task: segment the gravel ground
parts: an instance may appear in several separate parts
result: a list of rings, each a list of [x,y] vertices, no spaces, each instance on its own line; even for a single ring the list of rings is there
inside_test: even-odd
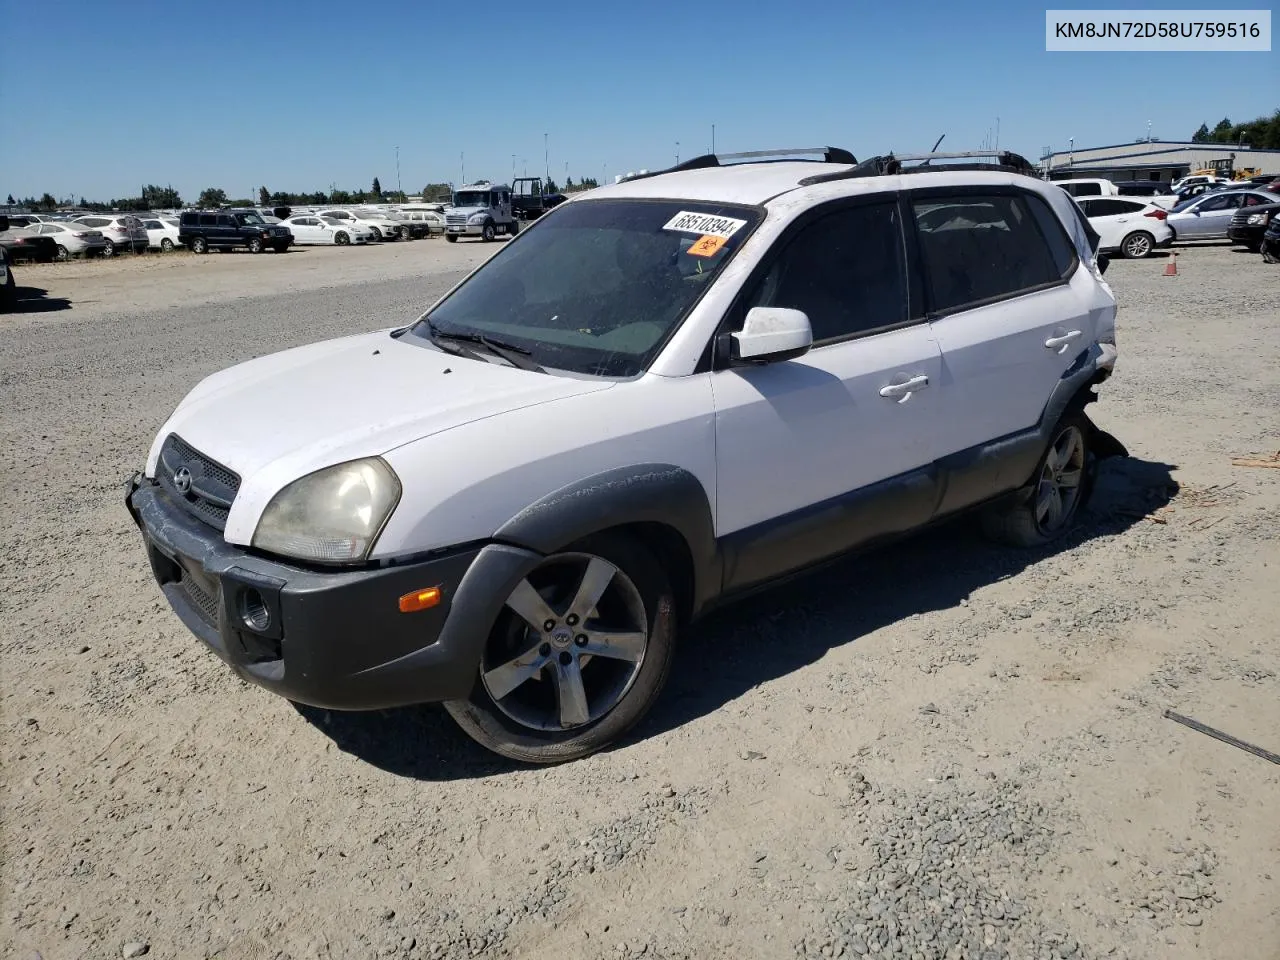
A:
[[[429,242],[356,249],[18,268],[19,284],[44,290],[20,315],[0,318],[2,524],[10,539],[0,561],[0,716],[4,820],[0,937],[4,956],[56,958],[654,957],[1133,958],[1280,958],[1280,767],[1162,718],[1167,707],[1280,752],[1279,611],[1280,471],[1232,467],[1231,458],[1280,450],[1280,270],[1219,246],[1184,251],[1176,279],[1161,276],[1167,259],[1114,263],[1108,275],[1121,300],[1121,365],[1092,414],[1130,448],[1130,459],[1108,461],[1082,530],[1052,550],[1024,553],[987,546],[964,520],[724,610],[692,630],[657,712],[619,749],[559,768],[516,768],[471,745],[435,707],[357,716],[299,709],[236,680],[181,627],[154,586],[121,501],[123,478],[140,463],[156,427],[199,376],[251,355],[409,319],[494,246]]]

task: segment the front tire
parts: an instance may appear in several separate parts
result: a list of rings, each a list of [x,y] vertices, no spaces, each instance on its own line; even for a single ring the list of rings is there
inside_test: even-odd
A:
[[[613,535],[590,538],[548,557],[515,587],[488,635],[474,689],[468,699],[446,702],[445,707],[465,733],[501,756],[528,763],[555,763],[582,758],[615,742],[648,712],[666,681],[674,654],[676,621],[674,595],[663,566],[652,553],[635,541]]]
[[[456,243],[458,240],[458,236],[455,234],[446,234],[446,240],[450,243]]]
[[[380,241],[384,238],[380,228],[374,226],[370,227],[372,234],[372,239],[375,241]]]
[[[492,221],[488,221],[483,225],[481,237],[483,242],[492,242],[496,236],[496,228]]]
[[[1124,238],[1120,247],[1123,257],[1130,259],[1141,259],[1149,256],[1154,249],[1154,237],[1148,233],[1141,231],[1135,231]]]
[[[204,254],[208,253],[209,247],[206,239],[202,237],[194,237],[190,243],[190,248],[194,254]]]
[[[260,254],[263,250],[263,244],[261,240],[255,237],[250,239],[247,244],[248,251],[252,254]]]
[[[1061,537],[1071,529],[1080,510],[1091,492],[1096,468],[1096,460],[1092,448],[1093,425],[1082,412],[1065,415],[1052,433],[1052,440],[1037,466],[1028,495],[1012,503],[990,509],[982,515],[984,533],[995,541],[1018,547],[1040,547]]]
[[[334,241],[336,245],[349,245],[351,241],[349,235],[344,231],[338,231],[334,236]]]

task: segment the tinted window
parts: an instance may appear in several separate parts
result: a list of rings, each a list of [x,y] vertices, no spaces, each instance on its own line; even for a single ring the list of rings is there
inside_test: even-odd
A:
[[[1028,198],[1008,195],[974,196],[947,198],[920,198],[913,203],[927,279],[932,298],[931,308],[936,311],[953,310],[969,304],[996,299],[1059,281],[1063,277],[1049,244],[1028,207]]]
[[[213,226],[217,224],[219,218],[213,214],[201,214],[199,218],[199,222],[201,226]]]
[[[1028,194],[1024,198],[1036,221],[1038,226],[1048,245],[1059,277],[1065,277],[1075,266],[1077,259],[1077,253],[1074,245],[1058,217],[1041,197]]]
[[[1101,198],[1088,201],[1088,215],[1092,217],[1111,216],[1129,214],[1142,209],[1144,204],[1118,199]]]
[[[95,228],[99,228],[107,225],[111,221],[104,218],[82,218],[79,222]]]
[[[236,225],[235,219],[229,215],[217,215],[216,220],[217,226],[232,227]]]
[[[892,201],[853,207],[833,212],[802,228],[776,259],[746,301],[746,306],[775,306],[803,310],[809,318],[815,342],[835,339],[902,322],[907,319],[907,290],[905,262],[897,202]]]
[[[198,215],[193,213],[183,213],[181,216],[181,223],[187,225],[193,225],[198,223]]]
[[[1260,205],[1266,202],[1264,199],[1256,195],[1250,194],[1244,195],[1243,206],[1251,206]]]
[[[1215,211],[1227,209],[1236,205],[1232,200],[1236,199],[1229,194],[1219,194],[1221,195],[1212,196],[1204,200],[1197,209],[1203,212]]]
[[[149,220],[144,222],[143,225],[146,229],[163,229],[162,225],[159,221],[153,220]]]

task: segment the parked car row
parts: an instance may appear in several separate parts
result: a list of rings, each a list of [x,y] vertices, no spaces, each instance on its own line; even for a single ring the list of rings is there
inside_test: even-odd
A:
[[[294,244],[353,245],[380,241],[407,240],[443,235],[445,218],[442,204],[414,204],[396,208],[323,207],[294,211],[278,208],[269,211],[254,208],[133,214],[12,214],[0,235],[0,249],[7,250],[10,260],[44,262],[69,260],[74,257],[113,256],[122,252],[171,251],[184,245],[196,253],[241,247],[256,253],[269,248],[282,253]]]
[[[1273,218],[1271,209],[1280,205],[1280,193],[1269,190],[1271,183],[1280,184],[1278,178],[1260,186],[1260,181],[1218,186],[1182,200],[1171,207],[1165,205],[1161,196],[1126,196],[1110,180],[1066,181],[1058,183],[1072,195],[1101,237],[1101,249],[1129,258],[1143,258],[1176,242],[1229,239],[1246,245],[1255,252],[1261,249],[1263,233]],[[1083,196],[1068,187],[1086,183],[1103,191],[1101,195]],[[1192,186],[1215,186],[1202,182]]]

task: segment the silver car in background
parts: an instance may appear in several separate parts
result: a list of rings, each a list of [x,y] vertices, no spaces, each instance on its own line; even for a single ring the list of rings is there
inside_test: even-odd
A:
[[[1253,190],[1223,190],[1209,192],[1183,202],[1169,211],[1166,222],[1174,232],[1175,241],[1226,239],[1232,218],[1242,206],[1253,206],[1276,202],[1274,194]]]

